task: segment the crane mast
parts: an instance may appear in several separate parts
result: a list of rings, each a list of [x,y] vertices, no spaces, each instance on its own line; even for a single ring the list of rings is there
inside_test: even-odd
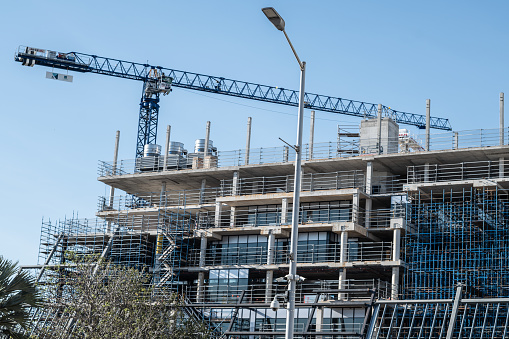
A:
[[[298,107],[298,91],[272,86],[258,84],[167,68],[103,57],[77,52],[61,53],[54,51],[24,46],[20,46],[15,55],[15,61],[20,62],[27,67],[37,65],[84,73],[93,73],[141,81],[144,83],[140,105],[136,153],[136,158],[142,157],[145,144],[156,144],[160,94],[166,95],[170,92],[172,86],[237,97]],[[314,110],[347,115],[363,118],[375,118],[378,113],[378,105],[376,104],[305,92],[304,96],[306,108]],[[382,105],[382,116],[391,118],[397,123],[417,126],[422,129],[426,127],[426,116],[407,112],[397,111],[389,107]],[[430,117],[430,128],[448,131],[452,130],[449,120],[444,118]]]
[[[146,79],[143,84],[143,90],[140,105],[137,139],[136,150],[136,159],[144,156],[144,146],[148,144],[156,144],[159,108],[160,94],[167,95],[171,90],[172,78],[165,75],[162,71],[155,68],[151,68]]]

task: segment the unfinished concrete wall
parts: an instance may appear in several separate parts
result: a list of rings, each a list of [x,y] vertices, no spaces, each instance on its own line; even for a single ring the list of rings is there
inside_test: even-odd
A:
[[[398,152],[398,145],[399,125],[391,119],[386,117],[386,118],[381,119],[381,125],[379,133],[378,119],[375,118],[361,121],[360,130],[360,147],[361,154],[376,154],[380,151],[381,154],[396,153]]]

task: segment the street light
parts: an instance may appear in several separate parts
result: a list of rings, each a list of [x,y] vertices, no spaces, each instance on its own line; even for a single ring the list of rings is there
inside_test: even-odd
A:
[[[272,24],[279,30],[283,32],[299,64],[300,72],[299,110],[297,126],[297,142],[294,148],[296,152],[294,184],[293,209],[292,214],[291,242],[290,247],[290,264],[289,273],[286,277],[288,281],[288,296],[285,339],[293,339],[294,327],[295,299],[296,283],[302,279],[297,274],[297,256],[298,228],[300,204],[300,183],[301,179],[302,143],[303,116],[304,106],[305,71],[306,63],[300,60],[285,30],[285,22],[275,9],[271,7],[261,9]]]

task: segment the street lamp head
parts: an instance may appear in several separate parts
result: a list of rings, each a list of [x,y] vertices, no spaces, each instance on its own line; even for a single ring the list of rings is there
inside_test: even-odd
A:
[[[283,31],[284,31],[285,26],[285,22],[283,19],[277,12],[273,7],[272,7],[261,8],[263,12],[269,20],[278,30]]]

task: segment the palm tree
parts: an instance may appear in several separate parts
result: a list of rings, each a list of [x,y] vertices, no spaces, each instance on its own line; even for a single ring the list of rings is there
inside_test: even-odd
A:
[[[39,295],[35,286],[35,279],[30,276],[27,272],[21,272],[16,264],[0,256],[0,338],[24,338],[23,329],[27,328],[29,321],[31,307],[37,307],[39,303]]]

